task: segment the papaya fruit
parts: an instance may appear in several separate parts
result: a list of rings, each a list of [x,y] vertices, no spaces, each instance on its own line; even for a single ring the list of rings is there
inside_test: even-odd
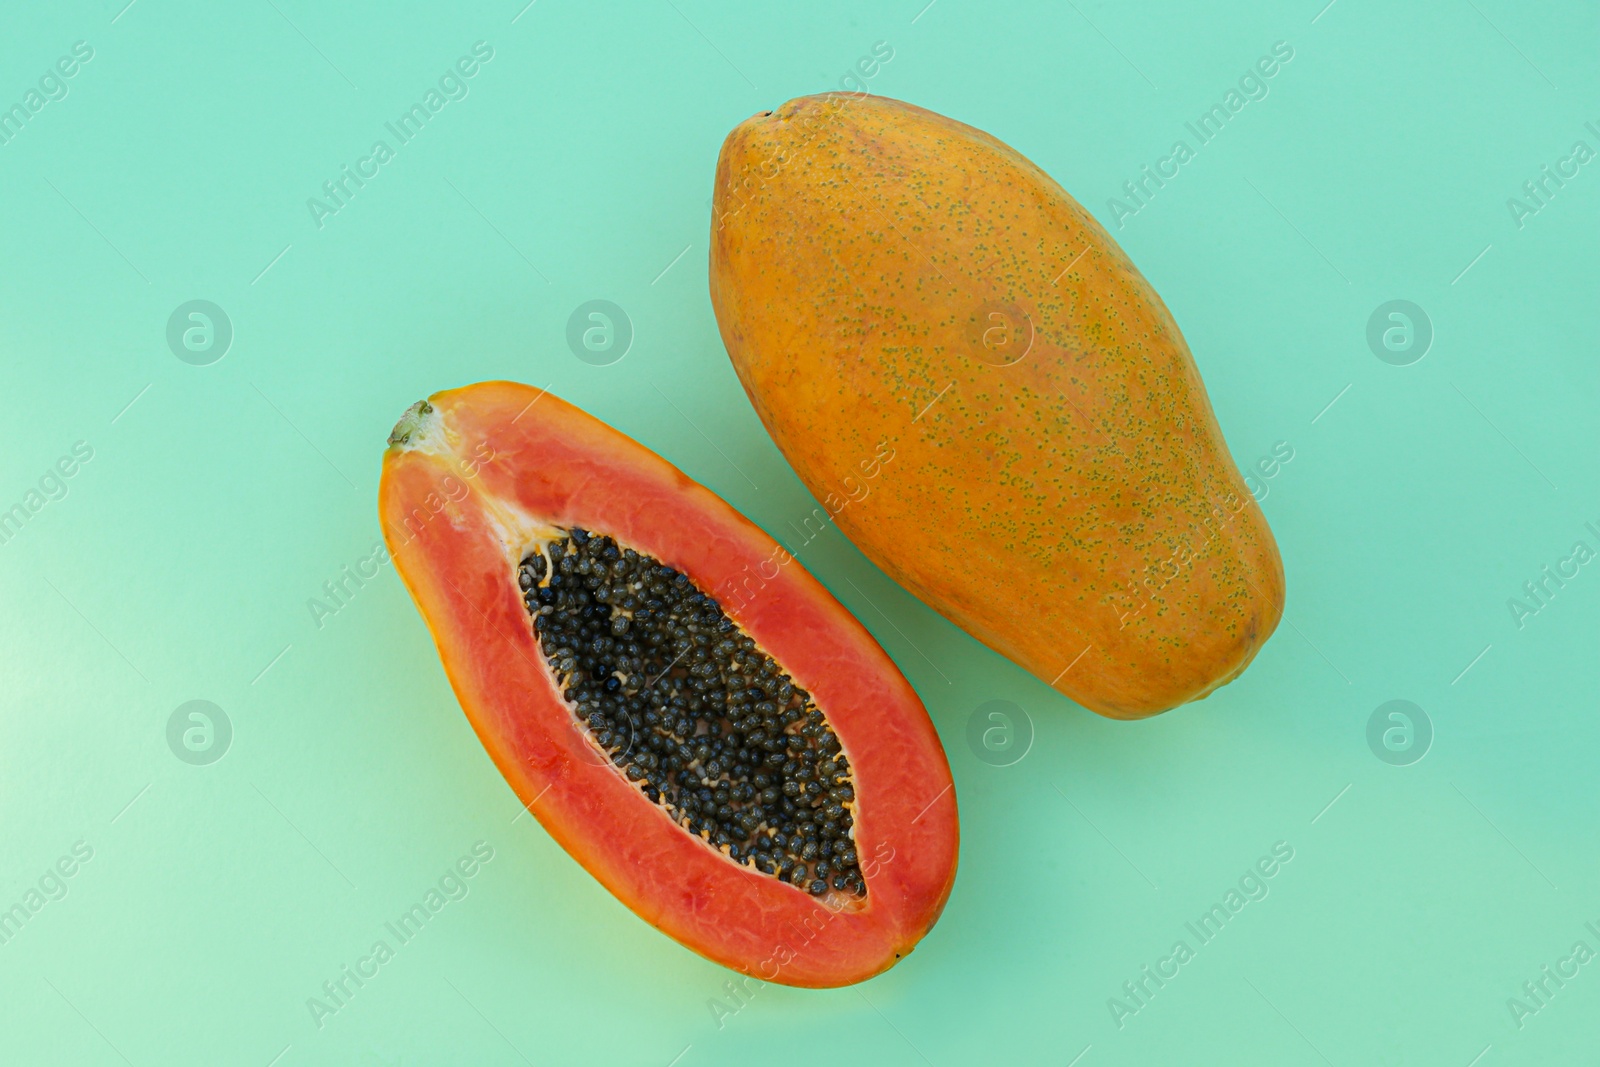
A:
[[[380,514],[390,556],[431,632],[448,678],[471,725],[517,797],[564,849],[638,916],[704,957],[764,980],[799,986],[836,986],[869,978],[904,957],[937,920],[954,882],[960,832],[949,764],[926,711],[909,684],[866,630],[789,553],[720,498],[635,441],[548,392],[509,382],[486,382],[437,394],[407,410],[389,439],[380,482]]]
[[[1166,306],[1107,232],[1043,170],[991,135],[916,106],[864,93],[801,97],[739,124],[726,139],[717,162],[709,270],[712,302],[725,348],[759,417],[794,470],[860,550],[906,588],[975,637],[1087,708],[1115,718],[1141,718],[1201,697],[1240,674],[1273,631],[1282,613],[1285,578],[1273,534],[1230,456],[1190,351]],[[866,483],[863,462],[883,440],[898,453],[891,471]]]

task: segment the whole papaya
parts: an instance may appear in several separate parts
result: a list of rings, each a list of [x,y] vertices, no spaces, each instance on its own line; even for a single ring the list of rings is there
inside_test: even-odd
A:
[[[1141,718],[1201,697],[1240,674],[1275,628],[1283,608],[1284,576],[1275,539],[1229,454],[1188,347],[1161,299],[1104,229],[1045,172],[989,134],[915,106],[866,94],[832,93],[795,99],[738,125],[723,144],[717,166],[710,262],[710,293],[723,340],[748,396],[779,448],[843,532],[894,579],[974,636],[1096,713],[1118,718]]]

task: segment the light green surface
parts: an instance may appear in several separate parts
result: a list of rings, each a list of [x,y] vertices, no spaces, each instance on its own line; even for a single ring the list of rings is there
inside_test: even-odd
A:
[[[1,550],[0,908],[19,901],[76,842],[93,854],[0,950],[0,1061],[9,1064],[730,1064],[774,1061],[933,1064],[1545,1064],[1588,1062],[1600,1033],[1600,963],[1589,963],[1518,1029],[1506,1001],[1600,927],[1596,699],[1600,566],[1588,565],[1519,630],[1506,601],[1600,527],[1595,445],[1598,161],[1518,227],[1505,201],[1600,127],[1593,5],[1470,0],[1417,4],[1017,4],[734,5],[694,1],[381,4],[111,2],[10,8],[0,40],[0,104],[17,100],[80,39],[94,55],[0,152],[0,335],[7,415],[0,508],[19,502],[78,440],[94,454]],[[1289,574],[1286,620],[1246,675],[1202,703],[1135,725],[1095,718],[982,647],[890,583],[835,531],[799,550],[803,562],[876,634],[924,698],[951,754],[965,831],[960,876],[942,921],[911,958],[866,986],[820,993],[767,987],[719,1028],[710,1006],[728,975],[640,923],[519,811],[456,707],[426,633],[390,567],[318,627],[307,601],[371,552],[382,441],[406,405],[443,387],[502,376],[550,387],[656,449],[780,537],[814,506],[754,418],[720,346],[704,283],[712,171],[721,137],[750,113],[831,86],[879,41],[894,49],[869,86],[981,126],[1028,154],[1099,215],[1163,295],[1190,341],[1239,464],[1292,446],[1264,501]],[[320,230],[305,201],[389,134],[383,129],[480,40],[494,58]],[[1121,230],[1109,202],[1280,41],[1294,59]],[[320,1029],[306,1005],[481,840],[494,857]],[[591,298],[624,307],[636,335],[624,360],[593,367],[567,349],[567,316]],[[1392,298],[1424,307],[1436,336],[1421,362],[1393,367],[1367,348],[1367,317]],[[1435,735],[1422,761],[1393,767],[1368,750],[1367,718],[1392,698],[1425,708]],[[191,366],[167,348],[168,315],[196,298],[225,308],[235,336],[220,362]],[[1035,737],[1021,761],[994,767],[967,746],[969,716],[994,699],[1025,708]],[[220,705],[234,733],[221,761],[192,766],[168,748],[168,717],[191,699]],[[1294,855],[1209,945],[1185,930],[1279,841]],[[1183,938],[1195,956],[1119,1029],[1107,1001]]]

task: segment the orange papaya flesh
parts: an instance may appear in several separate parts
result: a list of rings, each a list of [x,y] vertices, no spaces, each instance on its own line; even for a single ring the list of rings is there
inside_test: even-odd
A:
[[[764,980],[812,988],[852,983],[879,973],[907,954],[937,920],[953,884],[958,848],[957,810],[948,762],[921,701],[873,638],[794,558],[726,503],[647,448],[550,393],[510,382],[487,382],[437,394],[409,410],[396,427],[383,461],[379,509],[391,557],[431,631],[455,695],[489,754],[519,799],[569,854],[642,919],[709,959]],[[555,634],[553,618],[530,615],[560,569],[560,551],[579,541],[631,551],[682,574],[730,623],[717,637],[746,636],[821,713],[827,728],[811,737],[831,736],[848,763],[846,810],[858,884],[797,887],[774,873],[776,848],[762,870],[750,850],[738,860],[668,801],[708,779],[706,762],[693,763],[640,784],[626,775],[655,733],[672,733],[671,714],[618,731],[609,749],[563,690],[589,696],[560,654],[548,658],[539,633]],[[647,689],[645,704],[665,712],[665,694],[688,695],[685,666],[662,663],[666,651],[634,661],[635,674],[620,690]],[[729,733],[706,703],[695,728]],[[751,841],[784,820],[770,809]],[[738,689],[722,665],[711,688]]]
[[[851,499],[835,518],[842,532],[893,578],[959,626],[1087,708],[1115,718],[1141,718],[1204,696],[1241,673],[1274,630],[1283,610],[1284,572],[1273,534],[1229,453],[1194,361],[1167,307],[1109,234],[1043,170],[989,134],[913,105],[866,94],[832,93],[792,100],[736,126],[722,147],[716,171],[709,275],[712,301],[726,349],[760,419],[813,496]],[[862,468],[887,441],[895,464],[868,484]]]

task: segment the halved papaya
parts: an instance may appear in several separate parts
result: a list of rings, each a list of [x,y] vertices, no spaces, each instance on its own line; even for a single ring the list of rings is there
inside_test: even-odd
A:
[[[409,408],[388,440],[379,506],[391,557],[431,631],[455,694],[486,749],[522,803],[581,865],[645,921],[711,960],[767,981],[817,988],[858,982],[895,964],[932,928],[951,890],[957,861],[959,823],[948,761],[921,701],[872,636],[789,553],[720,498],[632,439],[547,392],[510,382],[486,382],[438,394]]]

